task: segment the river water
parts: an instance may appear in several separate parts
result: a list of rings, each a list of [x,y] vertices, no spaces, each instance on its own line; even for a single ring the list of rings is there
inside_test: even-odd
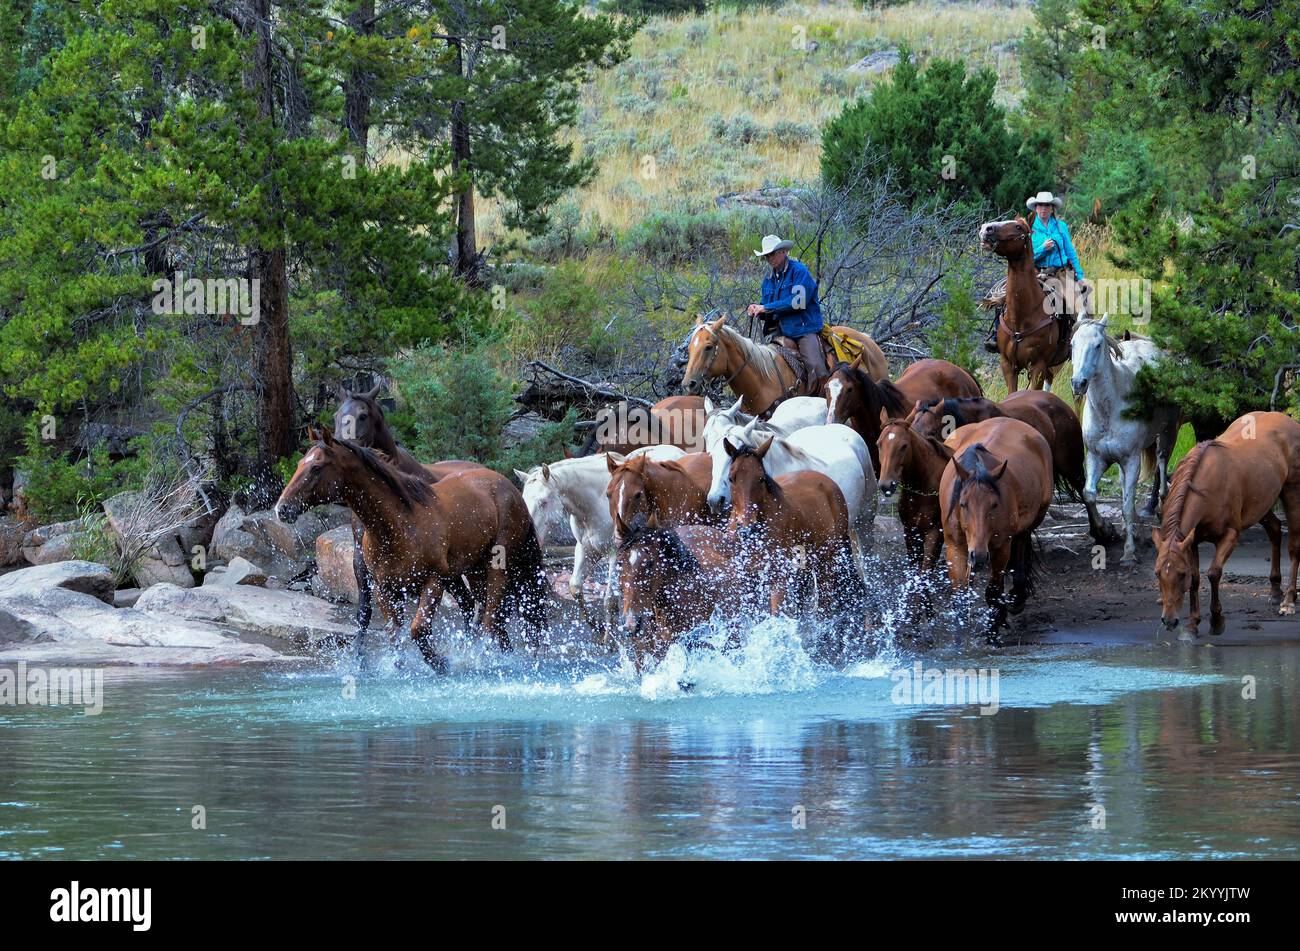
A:
[[[69,707],[0,706],[0,856],[86,858],[782,858],[1025,857],[1078,858],[1294,857],[1300,844],[1300,647],[1287,644],[1223,649],[1174,644],[1061,645],[888,654],[837,672],[810,661],[787,622],[766,620],[738,655],[671,653],[659,671],[640,679],[616,660],[492,658],[438,679],[414,664],[310,661],[296,667],[109,673],[100,715]],[[928,669],[974,669],[997,673],[996,713],[973,702],[900,702],[918,660]]]

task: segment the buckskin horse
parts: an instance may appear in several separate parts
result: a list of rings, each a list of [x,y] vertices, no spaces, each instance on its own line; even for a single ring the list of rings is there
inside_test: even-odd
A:
[[[1021,215],[1013,219],[985,223],[979,229],[979,239],[982,248],[1006,259],[1008,265],[1005,308],[998,321],[997,340],[1001,371],[1009,394],[1018,391],[1020,371],[1027,371],[1029,388],[1042,389],[1051,385],[1055,368],[1064,362],[1069,355],[1069,340],[1061,321],[1047,304],[1048,298],[1038,280],[1035,268],[1030,225]]]
[[[822,389],[827,403],[826,422],[848,425],[864,438],[872,455],[873,466],[879,475],[880,463],[877,446],[883,419],[906,416],[916,401],[945,397],[980,396],[981,387],[967,371],[947,361],[936,359],[922,359],[908,366],[896,381],[874,379],[861,369],[860,361],[837,364]]]
[[[516,611],[532,636],[544,629],[547,587],[542,570],[542,553],[524,500],[511,481],[487,468],[467,470],[432,483],[419,476],[401,471],[380,453],[347,440],[335,440],[328,428],[308,433],[314,441],[275,505],[276,516],[290,525],[310,506],[334,502],[346,504],[364,525],[362,548],[383,617],[396,628],[410,619],[411,633],[426,661],[434,670],[445,671],[447,664],[434,645],[432,622],[445,588],[464,578],[482,610],[481,625],[505,651],[512,647],[504,622],[510,610]]]
[[[462,460],[449,460],[428,464],[420,463],[413,455],[398,444],[387,424],[382,405],[378,400],[379,384],[368,391],[353,393],[338,385],[335,391],[341,403],[334,416],[334,431],[363,447],[377,449],[402,472],[422,477],[431,482],[470,469],[483,468],[479,463]],[[363,523],[353,514],[352,529],[354,543],[353,566],[358,588],[356,622],[359,634],[363,634],[369,626],[372,616],[371,580],[362,555]],[[474,601],[463,582],[449,584],[449,591],[457,602],[468,624],[474,617]]]
[[[1043,436],[1026,422],[1000,416],[957,429],[945,442],[953,454],[941,480],[939,497],[950,579],[955,589],[971,586],[980,576],[986,578],[985,599],[994,612],[989,634],[994,637],[1009,613],[1019,614],[1033,588],[1035,560],[1033,532],[1046,515],[1053,493],[1052,451]],[[1004,597],[1004,574],[1010,574],[1012,583],[1010,598]]]
[[[1211,633],[1220,636],[1226,626],[1218,591],[1223,568],[1244,529],[1258,522],[1264,526],[1272,547],[1270,578],[1271,595],[1280,601],[1279,614],[1288,615],[1295,613],[1297,576],[1300,559],[1300,423],[1282,413],[1260,412],[1247,414],[1232,423],[1220,437],[1194,445],[1177,467],[1166,499],[1162,526],[1152,529],[1152,538],[1158,549],[1155,567],[1162,609],[1162,624],[1171,631],[1178,627],[1178,607],[1185,593],[1189,600],[1188,633],[1194,638],[1200,619],[1200,574],[1198,546],[1205,541],[1214,545],[1214,555],[1207,573],[1211,595]],[[1290,577],[1285,594],[1281,587],[1280,554],[1282,529],[1272,507],[1280,498],[1287,518]]]
[[[725,315],[710,322],[697,314],[696,322],[686,343],[687,358],[682,384],[688,394],[702,394],[709,380],[721,378],[741,400],[741,410],[751,415],[766,415],[780,401],[791,396],[812,395],[801,391],[806,384],[797,371],[800,359],[797,353],[784,347],[756,343],[726,323]],[[867,335],[846,326],[834,326],[829,330],[860,346],[869,372],[876,380],[888,376],[888,363],[878,345]]]

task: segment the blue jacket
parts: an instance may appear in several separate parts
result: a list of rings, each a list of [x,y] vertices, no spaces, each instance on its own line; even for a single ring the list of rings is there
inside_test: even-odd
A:
[[[823,326],[823,319],[817,292],[817,282],[803,263],[793,258],[788,258],[780,275],[770,270],[762,285],[761,302],[771,315],[777,319],[783,336],[795,338],[819,331]]]
[[[1076,279],[1081,280],[1085,277],[1071,240],[1069,229],[1065,222],[1052,215],[1045,226],[1034,214],[1032,228],[1032,238],[1035,265],[1040,268],[1073,266]],[[1049,238],[1055,242],[1054,247],[1044,251],[1043,246]]]

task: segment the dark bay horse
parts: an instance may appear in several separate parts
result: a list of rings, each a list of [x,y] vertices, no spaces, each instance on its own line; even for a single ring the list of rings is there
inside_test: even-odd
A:
[[[703,432],[707,417],[704,398],[699,396],[670,396],[648,407],[625,401],[607,407],[597,415],[595,426],[577,455],[585,456],[600,452],[627,455],[639,448],[654,445],[674,445],[689,453],[704,451]]]
[[[624,632],[630,639],[637,671],[641,673],[647,660],[660,661],[670,644],[711,619],[716,608],[728,615],[735,615],[746,592],[745,587],[735,583],[735,546],[733,537],[720,529],[702,526],[688,526],[672,529],[659,527],[652,518],[649,524],[626,537],[618,549],[623,605]]]
[[[1256,523],[1263,524],[1272,546],[1270,581],[1272,597],[1281,601],[1279,613],[1289,615],[1295,612],[1298,567],[1300,563],[1300,423],[1280,412],[1257,412],[1239,418],[1218,438],[1196,444],[1176,468],[1166,499],[1162,526],[1151,531],[1158,550],[1155,567],[1165,628],[1171,631],[1178,627],[1178,608],[1184,594],[1189,598],[1188,632],[1194,637],[1200,620],[1200,574],[1198,545],[1206,541],[1214,545],[1214,557],[1206,573],[1211,585],[1211,634],[1220,635],[1226,627],[1218,590],[1223,568],[1244,529]],[[1287,517],[1290,578],[1284,595],[1280,567],[1281,524],[1271,507],[1280,499]]]
[[[710,509],[707,499],[712,473],[712,461],[708,453],[690,453],[675,460],[658,462],[642,454],[619,463],[607,456],[610,480],[606,490],[616,541],[622,540],[651,521],[663,528],[692,524],[716,523],[717,518]]]
[[[882,428],[878,443],[881,471],[879,485],[881,494],[887,498],[899,492],[898,515],[904,531],[904,539],[909,561],[917,570],[927,570],[936,565],[943,541],[942,519],[939,502],[939,486],[952,454],[941,440],[915,428],[908,419],[890,419]]]
[[[383,408],[378,399],[380,384],[368,391],[351,393],[340,385],[335,389],[341,403],[334,417],[334,432],[364,447],[379,450],[400,471],[435,482],[444,477],[470,469],[484,468],[477,463],[461,460],[449,460],[424,465],[397,443],[386,421]],[[371,582],[362,553],[363,530],[360,520],[354,515],[352,526],[354,541],[353,567],[358,586],[358,599],[356,621],[359,633],[365,633],[372,616],[372,597]],[[449,588],[469,623],[473,620],[474,606],[473,599],[463,583],[452,583]]]
[[[878,445],[883,419],[906,416],[917,401],[948,397],[972,397],[981,395],[979,384],[963,369],[947,361],[935,359],[922,359],[908,366],[896,381],[874,379],[860,368],[859,361],[837,364],[822,390],[828,404],[827,423],[843,423],[859,433],[867,443],[877,475],[881,472]]]
[[[1008,264],[1005,311],[999,320],[996,334],[1002,374],[1009,394],[1019,390],[1019,373],[1027,372],[1029,389],[1050,388],[1055,369],[1069,357],[1069,339],[1063,335],[1061,322],[1046,304],[1047,298],[1038,280],[1034,260],[1030,225],[1021,215],[1013,219],[982,224],[978,234],[982,248],[1006,259]]]
[[[334,502],[348,505],[364,525],[362,551],[384,618],[396,628],[410,618],[412,635],[429,665],[443,671],[447,665],[433,644],[432,621],[445,589],[464,580],[482,609],[481,625],[505,651],[512,647],[505,626],[507,614],[515,610],[533,634],[545,627],[547,586],[542,570],[542,552],[522,496],[509,479],[483,467],[445,477],[434,484],[419,476],[403,472],[377,452],[350,441],[335,440],[328,429],[308,431],[314,441],[274,507],[279,518],[291,524],[310,506]]]
[[[990,634],[995,635],[1010,613],[1019,614],[1032,590],[1035,559],[1032,534],[1045,516],[1053,494],[1052,450],[1038,430],[1019,420],[1003,417],[990,419],[957,429],[946,442],[954,454],[942,477],[939,494],[950,579],[955,589],[971,586],[979,577],[985,580],[985,600],[994,611]],[[1004,573],[1011,576],[1012,586],[1009,599],[1004,597]]]

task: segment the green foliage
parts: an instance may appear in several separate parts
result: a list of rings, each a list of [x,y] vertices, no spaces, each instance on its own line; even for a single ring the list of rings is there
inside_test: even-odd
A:
[[[690,13],[699,13],[707,9],[710,4],[709,0],[602,0],[599,6],[602,10],[640,17],[659,16],[675,16]]]
[[[910,49],[903,47],[891,79],[875,86],[870,94],[847,106],[823,131],[822,175],[836,189],[851,185],[865,160],[880,159],[893,171],[900,191],[912,199],[989,203],[999,209],[1022,207],[1025,196],[1049,185],[1053,178],[1051,136],[1039,131],[1024,137],[1013,136],[1007,126],[1005,112],[992,100],[997,75],[985,68],[968,75],[964,62],[933,59],[922,73],[915,64]]]
[[[119,492],[139,487],[150,465],[144,454],[113,461],[102,447],[83,458],[73,460],[33,435],[28,438],[28,450],[14,462],[16,467],[33,474],[23,491],[28,501],[28,507],[34,517],[43,522],[61,521],[76,517]]]
[[[1107,146],[1087,151],[1071,187],[1071,203],[1075,207],[1097,219],[1104,220],[1129,207],[1140,198],[1153,197],[1161,208],[1168,202],[1164,172],[1155,160],[1148,138],[1137,130],[1116,130],[1106,138]]]
[[[933,358],[946,360],[974,374],[977,367],[978,341],[983,329],[975,295],[972,268],[966,267],[948,273],[941,283],[945,296],[938,320],[926,335]]]

